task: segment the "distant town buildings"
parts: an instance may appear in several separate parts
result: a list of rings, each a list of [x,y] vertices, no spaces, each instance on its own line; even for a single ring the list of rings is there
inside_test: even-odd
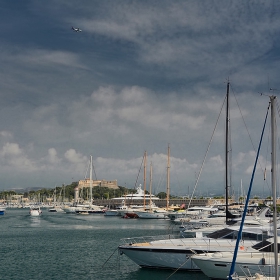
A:
[[[97,186],[102,187],[106,187],[112,189],[118,189],[118,187],[117,180],[113,180],[109,181],[105,180],[92,180],[92,187],[96,187]],[[80,189],[83,188],[89,188],[90,186],[90,179],[85,179],[83,180],[79,180],[78,184],[78,188]]]

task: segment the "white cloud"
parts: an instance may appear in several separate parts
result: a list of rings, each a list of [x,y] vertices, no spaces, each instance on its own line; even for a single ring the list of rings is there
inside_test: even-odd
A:
[[[86,157],[81,154],[77,152],[73,149],[69,149],[71,150],[67,150],[64,155],[67,160],[71,163],[77,164],[84,163],[87,159]]]
[[[8,54],[10,58],[10,60],[13,60],[18,62],[22,62],[28,65],[33,64],[33,65],[44,66],[42,65],[53,67],[56,65],[78,68],[86,69],[88,68],[79,61],[79,56],[73,53],[60,51],[53,51],[41,49],[34,49],[31,51],[24,51],[17,55]]]
[[[1,162],[3,165],[4,170],[10,170],[8,171],[14,170],[14,172],[27,172],[29,173],[38,170],[38,168],[31,159],[29,159],[25,152],[21,149],[17,143],[7,143],[2,147],[1,151],[1,155],[2,157]]]
[[[9,139],[13,138],[13,136],[11,132],[7,131],[0,131],[0,135],[2,139],[2,137],[5,139]]]
[[[4,156],[16,156],[22,154],[22,152],[17,143],[6,143],[4,147],[3,146],[1,154]]]
[[[51,164],[56,164],[60,162],[61,160],[58,158],[56,149],[52,148],[48,149],[48,159]]]

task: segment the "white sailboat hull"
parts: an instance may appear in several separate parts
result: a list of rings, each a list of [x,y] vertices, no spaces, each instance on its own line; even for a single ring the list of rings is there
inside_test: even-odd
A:
[[[256,273],[260,273],[266,276],[271,276],[275,275],[274,262],[274,253],[254,252],[255,253],[240,252],[237,257],[235,267],[235,271],[238,276],[242,276],[255,275]],[[211,278],[220,279],[227,279],[230,271],[233,255],[232,253],[224,252],[218,252],[220,253],[197,255],[192,257],[193,262],[201,269],[204,274]],[[278,260],[280,261],[279,253],[278,255]]]
[[[167,214],[163,212],[157,212],[141,211],[136,211],[135,213],[137,214],[139,218],[144,219],[164,219],[169,218],[165,215]]]
[[[83,207],[74,206],[70,206],[68,207],[64,207],[63,210],[65,213],[69,213],[74,214],[77,212],[75,211],[79,211],[83,209]]]
[[[65,211],[60,207],[53,207],[49,209],[48,212],[53,212],[64,213]]]
[[[117,210],[106,210],[105,212],[105,216],[121,216],[121,213]]]

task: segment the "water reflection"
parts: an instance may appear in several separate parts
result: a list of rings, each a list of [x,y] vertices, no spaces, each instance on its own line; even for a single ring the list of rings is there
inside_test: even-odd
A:
[[[41,224],[41,217],[39,216],[30,216],[31,222],[31,227],[39,227]]]

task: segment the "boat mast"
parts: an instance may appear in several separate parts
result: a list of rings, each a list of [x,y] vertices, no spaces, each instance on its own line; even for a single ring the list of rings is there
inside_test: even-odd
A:
[[[274,247],[275,269],[275,279],[279,279],[278,262],[278,253],[277,222],[277,205],[276,207],[277,201],[276,179],[276,138],[277,134],[276,129],[275,110],[275,106],[276,96],[270,96],[271,106],[271,144],[272,148],[271,155],[271,181],[272,185],[273,203],[273,220],[274,230],[273,228],[274,234]]]
[[[229,86],[230,84],[228,80],[227,85],[226,104],[226,136],[225,159],[225,173],[226,179],[225,177],[226,183],[225,193],[226,207],[226,222],[228,222],[229,217],[228,204],[228,197],[229,199],[228,191],[230,186],[229,185],[229,167],[228,169],[229,161],[229,121],[230,123],[229,114]]]
[[[145,150],[144,157],[144,198],[143,202],[144,206],[144,211],[145,209],[146,197],[145,193],[146,195],[146,167],[147,161],[146,163],[147,159],[147,153]]]
[[[90,156],[90,206],[92,203],[92,156]]]
[[[55,205],[56,202],[56,185],[55,188],[53,195],[53,201]]]
[[[149,185],[150,199],[150,210],[151,212],[152,200],[151,202],[152,188],[152,163],[151,161],[150,168],[150,180]]]
[[[167,190],[166,203],[166,207],[168,211],[169,205],[170,189],[170,146],[168,143],[168,147],[167,162]]]

